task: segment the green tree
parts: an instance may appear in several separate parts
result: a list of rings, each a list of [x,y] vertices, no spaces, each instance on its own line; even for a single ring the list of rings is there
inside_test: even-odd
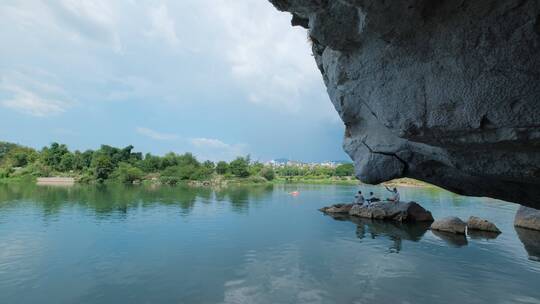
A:
[[[226,174],[229,170],[229,165],[224,161],[219,161],[216,166],[216,173],[222,175]]]
[[[201,165],[207,169],[211,170],[213,172],[215,169],[215,163],[209,160],[206,161]]]
[[[109,155],[103,154],[98,154],[100,153],[96,154],[92,162],[92,165],[94,177],[98,182],[102,182],[106,180],[114,169],[114,165]]]
[[[186,154],[180,155],[177,158],[178,165],[182,166],[191,165],[195,167],[201,166],[199,162],[193,154],[189,153],[184,153]]]
[[[160,165],[161,169],[163,169],[174,166],[178,165],[178,157],[175,153],[171,152],[169,153],[168,153],[161,159],[161,163]]]
[[[275,172],[273,168],[271,167],[265,167],[260,171],[260,175],[269,181],[272,181],[275,177]]]
[[[37,152],[33,149],[25,147],[19,146],[15,146],[5,155],[3,160],[4,166],[17,167],[24,167],[36,161],[38,157]]]
[[[111,175],[111,177],[120,182],[126,184],[133,184],[133,182],[143,180],[144,172],[140,169],[126,162],[119,163],[119,165]]]
[[[343,164],[336,167],[335,171],[335,175],[340,177],[349,176],[353,176],[354,174],[354,166],[351,162],[350,164]]]
[[[62,172],[66,172],[72,170],[73,170],[74,164],[74,158],[75,158],[73,154],[68,152],[62,156],[58,169]]]
[[[18,147],[18,145],[11,143],[4,142],[0,142],[0,162],[2,162],[3,158],[13,149],[17,147]]]
[[[161,165],[161,160],[160,158],[149,153],[147,153],[141,163],[141,168],[146,172],[155,172],[159,171],[162,166]]]
[[[250,175],[259,175],[261,171],[264,167],[264,165],[263,164],[259,162],[255,162],[249,166],[249,169]]]
[[[237,177],[243,177],[241,178],[249,177],[250,174],[249,169],[249,158],[239,157],[238,157],[230,163],[229,168],[230,168],[230,172]]]
[[[166,168],[161,174],[161,181],[166,184],[170,184],[173,185],[178,183],[181,181],[191,180],[196,179],[198,172],[198,168],[191,164],[186,165],[182,166],[179,165]]]
[[[60,165],[63,155],[69,153],[67,146],[63,144],[53,143],[48,147],[44,147],[41,152],[41,159],[44,165],[48,166],[56,170],[60,170]]]

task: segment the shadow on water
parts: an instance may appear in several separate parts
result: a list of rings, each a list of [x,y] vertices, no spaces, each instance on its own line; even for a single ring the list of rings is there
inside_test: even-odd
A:
[[[540,231],[537,231],[523,228],[515,227],[515,229],[519,238],[523,244],[529,256],[530,261],[531,260],[540,262]]]
[[[464,235],[452,233],[440,231],[432,230],[433,234],[441,239],[449,245],[453,247],[463,247],[468,245],[468,242],[466,236]]]
[[[499,233],[486,231],[474,230],[468,230],[467,233],[469,237],[473,240],[494,240],[501,234]]]
[[[390,252],[394,252],[399,253],[402,248],[402,241],[404,240],[416,242],[420,241],[425,234],[429,229],[431,223],[402,223],[390,221],[376,220],[355,217],[351,217],[347,215],[333,215],[332,218],[339,221],[349,221],[357,225],[356,234],[359,239],[369,238],[374,239],[382,237],[387,238],[394,243],[389,248]]]

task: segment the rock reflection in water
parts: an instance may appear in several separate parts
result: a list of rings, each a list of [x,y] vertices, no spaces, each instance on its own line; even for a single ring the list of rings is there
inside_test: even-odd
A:
[[[540,261],[540,231],[537,231],[523,228],[515,227],[515,229],[519,238],[523,244],[529,256],[529,259],[535,261]]]
[[[356,217],[352,217],[347,215],[338,215],[336,216],[331,216],[336,220],[340,220],[353,222],[357,225],[356,234],[358,238],[363,239],[367,237],[374,239],[378,237],[385,237],[391,240],[393,243],[389,248],[390,252],[394,252],[399,253],[402,248],[402,241],[406,240],[415,242],[419,242],[429,228],[430,223],[420,222],[422,223],[402,223],[390,221],[376,220]]]
[[[493,240],[497,238],[500,234],[500,233],[491,232],[487,231],[473,230],[468,230],[467,233],[470,238],[474,240]]]
[[[449,245],[455,247],[461,247],[466,246],[469,244],[465,235],[446,232],[442,231],[432,230],[433,234],[441,239]]]

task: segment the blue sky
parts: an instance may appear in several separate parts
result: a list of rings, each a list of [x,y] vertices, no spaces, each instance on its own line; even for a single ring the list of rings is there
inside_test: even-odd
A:
[[[341,149],[343,125],[328,98],[320,75],[312,58],[305,30],[290,27],[290,16],[276,11],[266,0],[184,0],[180,1],[38,0],[3,0],[0,5],[0,139],[40,148],[55,140],[67,144],[74,149],[97,148],[101,143],[119,146],[133,144],[138,151],[162,154],[171,151],[179,152],[192,151],[202,159],[230,159],[237,155],[251,154],[254,159],[267,160],[282,157],[311,161],[348,159]]]

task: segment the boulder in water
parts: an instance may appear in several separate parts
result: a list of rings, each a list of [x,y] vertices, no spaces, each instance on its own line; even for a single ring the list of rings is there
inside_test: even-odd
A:
[[[517,227],[525,228],[529,229],[538,230],[540,231],[540,210],[535,209],[521,206],[516,214],[514,224]]]
[[[353,204],[337,204],[319,209],[319,211],[330,214],[348,214],[351,209],[353,206]]]
[[[392,220],[400,222],[433,222],[433,217],[431,213],[415,202],[407,202],[409,203],[401,202],[396,203],[390,202],[379,202],[368,205],[353,205],[349,212],[349,215],[366,218],[386,220]]]
[[[434,230],[448,232],[457,234],[461,234],[465,235],[466,229],[466,223],[457,217],[449,217],[438,220],[437,220],[431,225],[431,229]]]
[[[491,232],[496,233],[501,233],[501,232],[496,225],[489,221],[473,216],[471,216],[468,220],[467,225],[467,229],[470,230],[474,230]]]

